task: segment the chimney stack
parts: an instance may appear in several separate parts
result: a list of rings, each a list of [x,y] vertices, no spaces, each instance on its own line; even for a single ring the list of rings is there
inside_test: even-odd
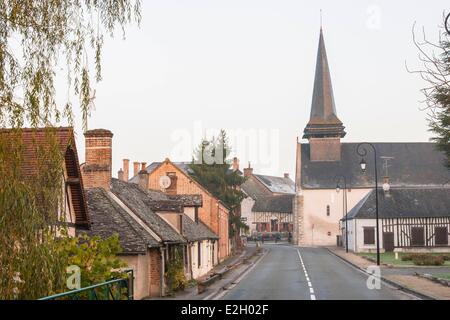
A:
[[[142,162],[141,165],[141,170],[145,170],[147,165],[146,166],[147,163],[146,162]]]
[[[134,162],[133,164],[134,168],[134,172],[133,174],[134,176],[138,175],[139,169],[139,167],[140,163],[138,162]]]
[[[140,170],[138,174],[139,181],[138,183],[140,187],[144,190],[148,190],[149,176],[148,172],[145,170]]]
[[[239,170],[239,159],[236,157],[233,158],[232,167],[233,171],[235,171]]]
[[[252,175],[253,173],[253,168],[251,168],[251,165],[249,161],[248,166],[248,168],[244,168],[244,177],[248,177]]]
[[[112,139],[113,135],[111,131],[104,129],[96,129],[85,132],[85,163],[82,167],[83,184],[86,188],[101,187],[109,191],[110,186],[112,171],[111,173],[112,165]]]
[[[122,181],[124,181],[124,173],[122,169],[121,168],[118,172],[118,179]]]
[[[289,173],[284,173],[284,178],[289,179]]]
[[[123,181],[126,181],[126,183],[129,179],[129,159],[123,159]]]

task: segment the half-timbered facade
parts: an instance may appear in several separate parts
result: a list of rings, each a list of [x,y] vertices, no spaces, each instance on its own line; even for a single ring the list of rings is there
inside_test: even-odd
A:
[[[348,143],[340,141],[346,136],[346,129],[338,116],[333,91],[323,32],[320,30],[314,85],[311,105],[310,118],[303,131],[303,138],[308,142],[303,142],[298,139],[296,157],[295,197],[293,213],[294,223],[293,242],[299,245],[335,246],[342,234],[339,222],[345,214],[344,205],[350,210],[373,191],[376,178],[380,180],[380,176],[374,178],[373,150],[367,148],[367,171],[363,173],[360,166],[361,157],[357,153],[358,143]],[[450,171],[444,166],[446,159],[445,154],[437,149],[435,143],[423,142],[386,142],[372,144],[377,152],[377,172],[390,176],[392,189],[403,188],[435,188],[450,187]],[[337,193],[336,188],[340,176],[345,176],[347,183],[346,197],[343,197],[343,192]],[[343,187],[342,178],[339,185]],[[389,168],[388,175],[385,168]]]
[[[449,241],[450,237],[450,188],[400,188],[387,191],[378,190],[379,203],[380,247],[385,251],[450,251]],[[356,252],[364,252],[376,250],[375,190],[366,195],[349,213],[347,223],[348,229],[349,249]],[[345,234],[345,218],[341,223],[343,234]]]

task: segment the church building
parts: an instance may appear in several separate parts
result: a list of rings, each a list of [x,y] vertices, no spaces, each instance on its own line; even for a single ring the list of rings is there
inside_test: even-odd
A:
[[[337,187],[339,176],[345,176],[347,183],[347,206],[348,212],[374,189],[375,184],[374,169],[374,155],[371,149],[367,148],[366,160],[368,169],[363,173],[360,166],[361,159],[357,152],[358,143],[346,143],[342,141],[346,134],[346,129],[337,114],[333,93],[332,84],[322,29],[320,33],[312,101],[309,121],[304,129],[303,136],[307,141],[297,141],[296,161],[295,196],[293,205],[294,219],[293,242],[299,245],[312,246],[329,246],[338,244],[344,232],[339,223],[345,216],[342,179],[340,183],[341,191]],[[387,143],[373,143],[377,153],[378,182],[381,188],[381,178],[388,179],[392,193],[397,188],[423,190],[450,188],[450,172],[445,166],[445,155],[436,149],[433,143],[419,142],[415,143],[389,142]],[[389,161],[389,178],[386,169],[386,161]],[[380,238],[382,237],[380,225]]]

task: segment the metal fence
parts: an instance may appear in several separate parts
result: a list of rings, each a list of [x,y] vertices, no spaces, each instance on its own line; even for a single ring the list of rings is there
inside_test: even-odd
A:
[[[128,278],[115,279],[98,284],[75,290],[53,295],[39,299],[37,300],[133,300],[133,284],[134,276],[132,271],[128,271]]]

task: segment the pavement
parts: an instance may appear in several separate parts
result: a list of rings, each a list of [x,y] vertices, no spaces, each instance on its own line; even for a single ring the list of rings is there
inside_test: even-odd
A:
[[[422,267],[416,266],[400,267],[396,267],[381,265],[381,277],[386,281],[397,287],[420,296],[425,299],[450,300],[450,288],[421,277],[417,276],[417,274],[425,274],[450,273],[450,268],[446,267]],[[343,248],[335,247],[329,247],[328,250],[361,270],[365,270],[374,263],[367,260],[351,252],[347,253]]]
[[[256,255],[257,247],[253,244],[249,244],[244,248],[243,252],[234,255],[223,261],[203,276],[198,279],[199,280],[205,279],[210,275],[222,270],[227,267],[233,266],[231,270],[226,273],[222,278],[213,283],[202,293],[198,295],[197,285],[187,288],[183,291],[180,291],[171,296],[151,298],[150,300],[201,300],[210,299],[221,291],[227,286],[236,278],[246,271],[251,265],[252,261],[256,259]],[[246,263],[243,263],[245,260],[250,260]]]
[[[247,275],[222,294],[221,298],[225,300],[240,300],[244,299],[257,300],[367,300],[409,300],[418,298],[405,293],[390,285],[383,283],[380,289],[370,290],[367,286],[368,275],[332,254],[325,248],[302,248],[286,245],[264,243],[263,247],[268,253],[261,259]]]

